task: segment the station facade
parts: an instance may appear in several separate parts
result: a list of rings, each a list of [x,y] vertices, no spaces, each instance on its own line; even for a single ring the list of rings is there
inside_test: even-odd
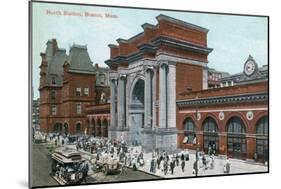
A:
[[[105,62],[110,68],[109,76],[111,95],[110,112],[111,122],[109,132],[109,137],[119,140],[125,140],[131,144],[140,144],[147,150],[157,149],[171,151],[179,148],[197,149],[207,151],[210,146],[216,149],[216,153],[243,159],[256,157],[262,161],[267,161],[268,157],[268,78],[267,67],[259,68],[251,55],[245,62],[243,72],[235,75],[231,75],[224,72],[218,72],[213,69],[208,68],[208,56],[213,50],[207,46],[207,37],[208,29],[198,26],[164,15],[156,16],[158,23],[154,25],[147,23],[141,25],[144,31],[128,39],[117,39],[118,45],[110,44],[110,59]]]

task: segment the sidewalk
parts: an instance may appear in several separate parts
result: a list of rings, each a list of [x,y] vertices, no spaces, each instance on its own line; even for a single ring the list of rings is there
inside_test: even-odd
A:
[[[189,161],[185,161],[185,167],[184,172],[182,172],[181,165],[181,160],[179,160],[179,166],[175,166],[174,173],[172,176],[170,168],[166,176],[160,166],[160,169],[156,169],[155,173],[150,172],[150,164],[152,157],[152,153],[144,153],[145,166],[141,167],[138,167],[138,170],[145,172],[152,175],[158,176],[163,178],[186,177],[195,177],[195,174],[193,174],[193,164],[195,160],[195,151],[189,149]],[[268,168],[266,165],[248,160],[233,159],[229,159],[231,165],[230,168],[230,174],[245,173],[263,172],[267,172]],[[226,162],[226,156],[219,155],[214,157],[214,165],[213,169],[207,169],[203,168],[202,160],[199,160],[198,165],[199,169],[198,170],[198,176],[215,175],[223,175],[223,169]],[[79,150],[84,158],[89,160],[92,154],[83,150]],[[65,145],[65,147],[76,149],[76,145]],[[134,147],[134,151],[141,152],[141,147]],[[209,158],[207,156],[207,161]],[[172,157],[170,154],[170,158]],[[207,166],[208,167],[208,163]]]

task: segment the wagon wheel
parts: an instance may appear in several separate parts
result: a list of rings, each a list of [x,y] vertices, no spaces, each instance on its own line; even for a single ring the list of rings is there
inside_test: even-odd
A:
[[[108,175],[108,171],[109,169],[108,165],[104,165],[103,167],[103,171],[105,175]]]

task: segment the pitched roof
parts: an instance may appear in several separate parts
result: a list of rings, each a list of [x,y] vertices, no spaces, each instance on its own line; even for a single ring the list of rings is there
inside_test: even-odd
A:
[[[48,66],[47,83],[47,84],[51,85],[62,86],[63,82],[63,71],[64,73],[63,66],[64,63],[67,59],[66,50],[64,49],[58,49],[50,61]],[[55,84],[52,84],[53,77],[55,80]]]
[[[68,57],[68,61],[70,65],[69,70],[74,72],[85,73],[94,73],[95,71],[91,60],[88,53],[87,48],[86,46],[80,45],[73,45],[70,49],[69,55]]]

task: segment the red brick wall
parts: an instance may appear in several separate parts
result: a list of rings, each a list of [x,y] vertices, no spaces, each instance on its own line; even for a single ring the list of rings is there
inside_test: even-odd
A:
[[[184,91],[187,91],[187,87],[191,87],[193,92],[194,91],[202,90],[202,77],[203,71],[201,66],[190,65],[181,63],[177,63],[176,66],[176,91],[177,99],[180,97],[179,94]]]
[[[94,103],[96,95],[95,86],[95,75],[84,74],[70,73],[65,72],[64,84],[63,87],[45,87],[41,89],[40,94],[40,124],[42,132],[51,132],[55,123],[68,123],[69,130],[70,134],[74,134],[75,132],[77,122],[81,122],[81,131],[84,131],[85,127],[87,126],[86,121],[85,106],[89,105]],[[51,105],[56,103],[57,109],[57,115],[51,115]],[[77,114],[76,109],[76,104],[81,102],[82,108],[82,114]],[[56,90],[56,99],[51,101],[50,96],[52,90]],[[82,88],[82,96],[76,96],[76,88]],[[84,96],[84,88],[89,87],[89,96]]]
[[[177,127],[179,131],[178,138],[178,148],[184,148],[195,149],[195,146],[191,144],[181,144],[185,134],[182,133],[184,120],[189,117],[193,120],[197,128],[198,128],[199,134],[197,134],[197,138],[200,144],[201,148],[200,150],[203,150],[203,137],[202,133],[204,120],[209,117],[212,117],[216,122],[218,127],[219,137],[219,153],[228,155],[227,152],[227,124],[230,119],[235,116],[239,117],[243,122],[245,126],[247,135],[246,141],[247,141],[247,158],[253,158],[254,154],[256,151],[256,143],[255,139],[256,127],[257,122],[263,117],[268,115],[268,110],[261,110],[261,108],[267,108],[267,101],[262,103],[256,103],[234,104],[206,106],[202,107],[198,107],[198,111],[200,112],[201,116],[200,121],[195,121],[195,112],[189,112],[197,110],[195,107],[181,108],[182,109],[177,108]],[[244,109],[242,108],[251,110],[255,114],[253,120],[248,120],[246,116],[248,110],[233,111],[229,111],[229,109]],[[223,120],[219,120],[219,111],[223,111],[225,116]],[[257,108],[259,110],[253,110]]]
[[[111,58],[114,58],[115,56],[122,55],[128,55],[137,52],[138,50],[137,46],[142,45],[140,44],[146,43],[158,36],[166,36],[177,39],[189,42],[203,47],[207,47],[207,33],[201,32],[197,30],[191,28],[185,27],[181,25],[164,20],[158,22],[158,24],[155,29],[145,28],[142,34],[139,36],[133,38],[124,43],[123,42],[119,42],[119,46],[115,47],[111,47]]]

